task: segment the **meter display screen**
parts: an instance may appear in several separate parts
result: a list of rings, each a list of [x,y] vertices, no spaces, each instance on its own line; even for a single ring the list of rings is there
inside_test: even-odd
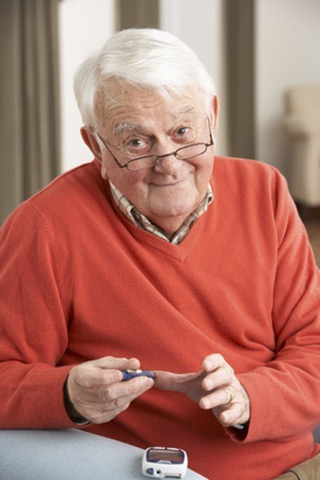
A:
[[[169,462],[173,464],[182,464],[184,461],[184,452],[180,450],[172,450],[162,449],[164,450],[150,448],[147,453],[147,461],[156,463],[161,462]]]

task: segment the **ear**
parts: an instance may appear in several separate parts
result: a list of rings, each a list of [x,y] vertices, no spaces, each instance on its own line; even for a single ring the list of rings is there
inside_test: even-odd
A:
[[[214,95],[211,102],[211,116],[212,114],[211,122],[211,126],[213,134],[217,133],[216,132],[217,127],[218,123],[219,107],[219,101],[217,95]]]
[[[82,127],[80,130],[82,138],[85,143],[91,151],[99,163],[101,164],[101,150],[99,145],[94,134],[90,129],[86,127]]]

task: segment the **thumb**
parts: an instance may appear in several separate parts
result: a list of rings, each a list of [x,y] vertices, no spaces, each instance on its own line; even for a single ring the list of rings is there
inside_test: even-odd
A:
[[[129,359],[125,358],[119,358],[110,356],[106,356],[93,361],[88,363],[92,366],[98,367],[102,369],[117,369],[122,370],[131,369],[135,370],[140,368],[140,362],[138,359],[134,358]]]

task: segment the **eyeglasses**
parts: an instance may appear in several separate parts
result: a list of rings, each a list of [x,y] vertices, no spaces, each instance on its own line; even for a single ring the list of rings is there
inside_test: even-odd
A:
[[[131,159],[126,164],[121,164],[114,155],[107,144],[102,138],[98,132],[96,132],[99,138],[110,154],[117,164],[119,168],[127,168],[128,171],[136,171],[145,169],[153,167],[159,163],[162,158],[172,155],[174,155],[176,159],[181,160],[188,160],[204,154],[208,150],[206,149],[214,144],[209,121],[208,117],[208,123],[210,139],[210,143],[197,143],[188,145],[180,148],[175,151],[166,154],[160,155],[149,155]]]

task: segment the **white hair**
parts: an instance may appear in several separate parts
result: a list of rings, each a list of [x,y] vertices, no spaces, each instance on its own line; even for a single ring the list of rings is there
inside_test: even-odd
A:
[[[203,95],[206,108],[208,109],[215,91],[213,81],[201,62],[192,50],[174,35],[159,29],[129,29],[118,32],[111,37],[99,51],[89,56],[80,66],[76,72],[74,79],[74,91],[84,124],[88,127],[96,127],[96,106],[97,94],[103,92],[104,97],[113,100],[108,92],[108,80],[115,79],[125,85],[140,88],[153,88],[163,95],[167,95],[171,93],[180,93],[183,88],[196,86]]]

